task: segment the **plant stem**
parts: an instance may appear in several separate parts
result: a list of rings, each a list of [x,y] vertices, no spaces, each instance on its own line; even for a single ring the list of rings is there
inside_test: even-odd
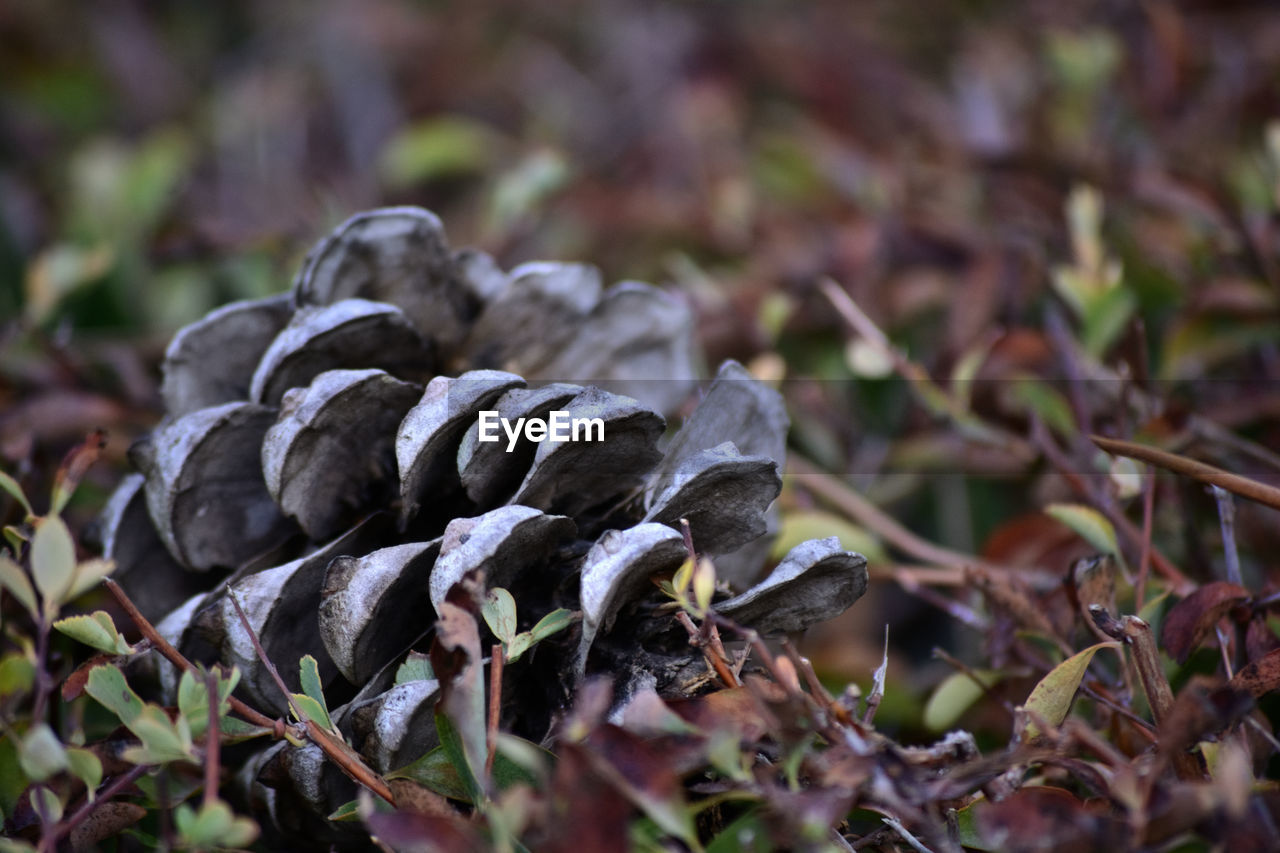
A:
[[[145,617],[118,584],[110,578],[104,578],[104,585],[140,631],[164,657],[181,670],[196,672],[196,667],[165,639]],[[273,731],[277,739],[283,737],[284,720],[270,718],[247,705],[235,697],[230,697],[229,702],[233,710],[247,721]]]
[[[1258,502],[1275,509],[1280,509],[1280,489],[1227,471],[1205,463],[1149,446],[1127,441],[1091,435],[1090,440],[1105,452],[1140,460],[1211,485],[1215,485],[1235,494]]]

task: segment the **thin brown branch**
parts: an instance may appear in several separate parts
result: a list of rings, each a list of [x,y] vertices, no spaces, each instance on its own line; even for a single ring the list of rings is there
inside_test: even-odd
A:
[[[205,672],[205,682],[208,695],[209,715],[206,734],[206,750],[204,774],[205,782],[203,801],[206,807],[213,805],[217,800],[217,794],[220,784],[220,747],[218,678],[211,669]]]
[[[227,592],[240,621],[261,661],[287,700],[294,713],[300,721],[304,721],[307,735],[351,779],[376,794],[394,807],[396,803],[393,793],[381,777],[365,765],[361,758],[318,723],[305,715],[281,678],[278,671],[267,655],[248,619],[233,592],[228,588]]]
[[[103,582],[116,601],[132,620],[140,632],[153,646],[159,652],[176,667],[185,671],[197,672],[195,665],[187,659],[163,637],[138,609],[129,597],[115,581],[108,577]],[[229,697],[230,708],[247,721],[255,725],[272,730],[277,740],[283,737],[283,720],[270,718],[234,697]]]
[[[809,492],[825,501],[877,535],[887,543],[916,559],[941,566],[960,568],[978,566],[994,574],[1003,575],[1013,573],[1009,568],[993,565],[977,557],[948,549],[925,540],[908,530],[834,475],[820,469],[813,463],[796,454],[788,454],[787,465],[788,473]]]
[[[111,800],[135,782],[150,769],[151,765],[140,764],[117,776],[91,800],[87,800],[73,813],[55,825],[41,841],[40,849],[55,850],[60,841],[87,819],[98,806]]]
[[[1210,485],[1218,486],[1232,493],[1255,501],[1276,509],[1280,509],[1280,489],[1227,471],[1205,463],[1149,446],[1127,441],[1092,435],[1090,440],[1107,453],[1137,459]]]
[[[487,722],[487,754],[485,766],[485,778],[491,778],[496,753],[502,691],[502,680],[505,661],[505,652],[502,643],[496,643],[491,646],[490,669],[489,702]]]
[[[703,653],[704,659],[724,684],[728,687],[737,687],[741,684],[734,674],[727,657],[723,655],[723,646],[719,644],[719,653],[715,650],[692,620],[686,611],[680,610],[675,614],[676,618],[685,629],[689,636],[689,643]]]

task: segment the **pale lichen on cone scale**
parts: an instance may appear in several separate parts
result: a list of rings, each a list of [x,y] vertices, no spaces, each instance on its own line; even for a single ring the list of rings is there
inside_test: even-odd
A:
[[[164,362],[165,421],[130,454],[142,473],[123,481],[104,518],[106,551],[120,563],[119,577],[170,640],[192,659],[240,666],[242,695],[268,712],[288,709],[235,613],[233,594],[291,689],[298,689],[297,661],[304,654],[316,658],[336,725],[380,773],[410,762],[435,745],[436,681],[396,681],[397,668],[414,649],[424,650],[451,586],[480,569],[486,585],[511,592],[522,632],[559,607],[582,614],[576,626],[553,636],[506,670],[501,718],[503,729],[542,741],[583,676],[611,674],[624,698],[643,688],[675,696],[704,663],[675,623],[653,579],[674,572],[687,556],[680,520],[688,520],[694,546],[723,566],[714,609],[763,632],[792,632],[844,610],[866,590],[865,560],[828,540],[802,543],[769,572],[763,562],[789,426],[782,398],[731,361],[724,364],[680,429],[667,436],[666,415],[685,404],[696,385],[692,314],[680,297],[634,281],[604,288],[598,270],[578,264],[530,263],[505,274],[482,252],[450,250],[437,217],[417,208],[388,208],[350,218],[310,253],[289,297],[277,296],[221,308],[176,334]],[[251,788],[267,781],[277,790],[249,792],[275,827],[325,834],[324,816],[351,794],[349,782],[317,752],[276,746],[241,775]],[[554,409],[604,423],[602,442],[479,442],[478,414],[488,409],[510,417],[544,417]],[[176,674],[160,661],[159,682],[172,690]]]

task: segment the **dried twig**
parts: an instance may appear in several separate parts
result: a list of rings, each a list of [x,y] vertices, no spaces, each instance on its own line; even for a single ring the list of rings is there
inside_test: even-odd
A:
[[[267,655],[241,606],[232,591],[228,588],[228,595],[249,638],[260,659],[287,700],[297,718],[305,723],[305,729],[309,738],[352,780],[364,786],[394,807],[396,803],[393,793],[382,778],[365,765],[360,757],[323,727],[303,713]]]
[[[150,765],[140,764],[131,768],[126,772],[117,776],[91,800],[86,800],[77,810],[50,829],[40,843],[40,850],[55,850],[59,842],[86,820],[99,805],[110,801],[135,782],[150,769]]]
[[[218,678],[211,669],[205,672],[205,682],[208,695],[209,717],[206,733],[205,782],[203,797],[205,806],[211,806],[217,799],[217,792],[220,785],[220,747]]]
[[[485,777],[490,779],[496,753],[498,729],[500,720],[500,712],[502,692],[502,679],[505,660],[505,652],[502,643],[496,643],[491,646],[490,668],[489,701],[487,720],[487,753],[485,765]]]
[[[108,577],[103,580],[104,585],[147,640],[151,642],[152,646],[176,667],[185,671],[197,672],[195,665],[188,660],[161,635],[114,580]],[[250,723],[272,730],[277,740],[284,737],[284,720],[270,718],[233,696],[229,698],[230,708]]]
[[[1208,464],[1149,446],[1127,441],[1091,435],[1090,440],[1105,452],[1140,460],[1211,485],[1220,487],[1241,497],[1245,497],[1276,509],[1280,509],[1280,489],[1224,470]]]

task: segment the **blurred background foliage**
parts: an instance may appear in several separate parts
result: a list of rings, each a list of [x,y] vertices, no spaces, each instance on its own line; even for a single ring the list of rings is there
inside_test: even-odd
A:
[[[490,250],[504,266],[535,258],[580,259],[601,265],[608,280],[637,277],[678,287],[696,304],[708,363],[733,356],[783,383],[794,418],[793,445],[823,468],[843,476],[913,530],[956,549],[1060,571],[1088,547],[1035,511],[1062,484],[1006,454],[976,452],[962,419],[922,406],[876,350],[849,336],[818,283],[833,279],[913,361],[978,410],[1023,434],[1031,411],[1063,437],[1106,427],[1116,412],[1095,411],[1090,423],[1047,378],[1061,377],[1061,336],[1078,340],[1085,354],[1173,400],[1170,430],[1194,411],[1265,446],[1277,447],[1280,266],[1280,18],[1270,0],[918,0],[690,0],[671,2],[348,0],[194,3],[130,0],[6,0],[0,13],[0,464],[38,481],[89,428],[109,426],[113,460],[156,419],[156,362],[171,331],[220,303],[284,290],[308,245],[354,211],[382,204],[419,204],[440,213],[454,243]],[[879,721],[919,725],[925,696],[950,668],[918,668],[937,639],[935,611],[885,593],[813,640],[816,661],[837,680],[864,679],[879,661],[884,622],[892,623],[890,687]],[[1193,578],[1213,575],[1212,501],[1170,484],[1161,530],[1192,524],[1164,546]],[[789,496],[786,537],[839,531],[850,545],[891,562],[877,534]],[[1277,534],[1244,510],[1239,532],[1252,580],[1271,578]],[[78,498],[87,517],[114,476],[101,470]]]

